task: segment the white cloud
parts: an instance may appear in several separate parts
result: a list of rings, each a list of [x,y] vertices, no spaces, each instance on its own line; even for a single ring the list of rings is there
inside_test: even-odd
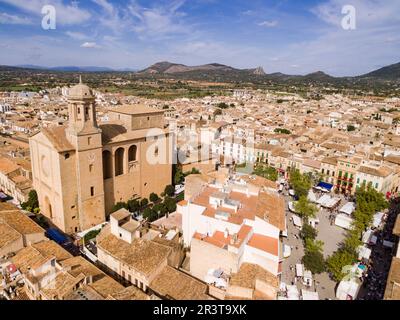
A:
[[[271,21],[266,21],[268,20],[261,22],[257,24],[259,26],[273,28],[271,27],[276,27],[278,25],[278,21],[275,20]]]
[[[353,1],[345,0],[330,0],[317,6],[311,10],[319,19],[333,25],[340,25],[341,21],[344,16],[342,13],[342,8],[347,5],[350,5],[354,7],[356,11],[356,17],[360,27],[365,28],[369,28],[392,23],[399,22],[400,1],[396,0],[351,0]]]
[[[57,24],[68,25],[79,24],[83,22],[88,20],[91,16],[89,12],[78,7],[77,3],[75,1],[69,5],[64,4],[62,0],[54,0],[50,2],[50,4],[48,0],[28,0],[30,1],[22,0],[0,0],[2,2],[13,6],[25,12],[33,13],[36,16],[42,16],[41,11],[44,6],[49,4],[55,6],[56,12]]]
[[[64,33],[66,34],[66,35],[76,40],[83,40],[88,39],[88,36],[84,34],[79,32],[68,31]]]
[[[175,1],[170,1],[165,5],[160,5],[149,8],[141,7],[136,1],[132,1],[128,8],[133,17],[133,30],[137,33],[143,35],[143,37],[150,36],[157,36],[155,37],[165,36],[169,34],[187,34],[192,32],[191,28],[180,19],[185,16],[185,13],[178,10],[185,4],[185,0],[173,0]]]
[[[95,42],[85,42],[80,46],[83,48],[101,48],[101,46],[100,46]]]
[[[32,20],[26,17],[22,17],[17,15],[13,15],[5,13],[0,13],[0,24],[5,24],[24,25],[28,25],[32,24]]]

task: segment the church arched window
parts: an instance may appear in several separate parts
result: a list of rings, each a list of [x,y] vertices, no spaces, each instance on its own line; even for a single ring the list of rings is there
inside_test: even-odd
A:
[[[124,172],[124,155],[125,151],[124,148],[118,148],[115,153],[115,176],[118,176],[123,174]]]
[[[137,146],[135,145],[133,145],[129,148],[128,153],[128,160],[129,162],[134,161],[138,160],[137,159]]]
[[[104,151],[103,152],[103,178],[106,179],[111,178],[112,176],[112,159],[111,152],[106,150]]]

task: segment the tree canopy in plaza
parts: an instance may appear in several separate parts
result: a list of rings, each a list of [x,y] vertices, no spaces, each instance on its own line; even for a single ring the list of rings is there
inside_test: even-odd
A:
[[[305,174],[301,174],[299,170],[297,169],[292,169],[290,172],[290,184],[294,190],[296,195],[299,197],[303,196],[307,196],[310,189],[312,185],[312,182],[309,176]]]
[[[276,169],[272,167],[265,165],[257,165],[254,170],[253,173],[254,174],[265,178],[272,181],[277,181],[278,179],[278,173]]]
[[[313,218],[315,217],[317,212],[318,212],[318,208],[313,204],[309,202],[306,196],[301,196],[298,201],[294,203],[295,210],[300,216],[306,220],[309,218]]]

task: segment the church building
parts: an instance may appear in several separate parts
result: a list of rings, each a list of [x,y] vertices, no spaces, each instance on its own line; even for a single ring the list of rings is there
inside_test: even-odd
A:
[[[37,192],[42,213],[63,231],[70,234],[88,229],[105,221],[115,203],[128,200],[135,196],[146,198],[153,192],[160,194],[172,179],[172,140],[168,131],[164,129],[164,111],[141,105],[124,105],[109,111],[109,121],[97,124],[95,98],[91,89],[81,82],[69,90],[68,99],[68,108],[69,120],[68,125],[45,128],[30,138],[30,147],[34,188]]]

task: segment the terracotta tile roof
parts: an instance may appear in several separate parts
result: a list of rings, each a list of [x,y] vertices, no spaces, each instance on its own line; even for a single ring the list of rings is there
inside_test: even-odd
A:
[[[51,127],[45,128],[41,131],[49,140],[59,153],[60,152],[65,152],[75,150],[74,146],[68,141],[66,134],[66,127],[64,126],[54,126],[56,127]]]
[[[253,247],[271,254],[275,256],[278,256],[279,252],[279,239],[266,236],[259,234],[253,234],[248,243],[249,246]]]
[[[268,192],[260,192],[257,203],[256,214],[258,218],[265,220],[283,232],[286,228],[285,203],[283,196],[273,194]]]
[[[51,240],[45,240],[47,241],[42,241],[34,244],[31,246],[35,249],[42,255],[46,257],[50,257],[54,256],[55,257],[57,261],[62,261],[73,257],[70,253],[60,246],[55,242]]]
[[[103,250],[115,258],[139,272],[147,276],[156,270],[159,266],[162,263],[167,259],[172,250],[172,249],[149,240],[139,239],[134,239],[131,244],[122,240],[111,234],[110,234],[100,239],[97,244],[99,248]]]
[[[4,223],[0,221],[0,249],[4,247],[21,238],[22,238],[21,234],[16,231],[16,230],[12,228],[7,224]]]
[[[158,113],[162,114],[166,111],[150,107],[145,105],[140,104],[136,104],[134,105],[125,105],[115,108],[117,109],[110,110],[110,112],[125,114],[132,115]]]
[[[119,292],[112,294],[109,295],[106,300],[149,300],[150,298],[149,296],[139,289],[133,286],[131,286],[124,289]]]
[[[392,172],[393,171],[389,168],[387,167],[381,167],[377,168],[368,166],[360,166],[358,170],[360,172],[370,175],[380,177],[385,177],[389,176]]]
[[[211,187],[206,187],[199,195],[192,200],[193,203],[202,206],[206,208],[202,215],[214,218],[216,213],[219,211],[229,213],[228,222],[241,225],[245,219],[254,220],[256,216],[268,222],[281,230],[285,230],[286,225],[285,216],[285,205],[284,200],[281,196],[268,192],[260,192],[258,196],[254,195],[247,195],[246,193],[233,191],[229,193],[229,198],[233,200],[239,201],[241,205],[237,212],[233,209],[223,207],[214,208],[209,203],[209,197],[221,191],[220,189]]]
[[[255,289],[255,284],[257,279],[261,280],[278,289],[279,283],[278,277],[267,271],[261,267],[255,264],[247,263],[243,263],[240,268],[239,271],[231,276],[229,283],[230,286],[237,286],[246,288]]]
[[[13,211],[0,211],[0,221],[2,221],[10,226],[21,234],[25,235],[37,233],[44,233],[44,229],[42,228],[32,220],[19,210]]]
[[[176,300],[209,300],[212,298],[206,294],[208,287],[206,284],[188,275],[169,266],[166,266],[156,277],[149,285],[152,290],[163,297]]]
[[[0,172],[6,175],[19,169],[19,166],[12,161],[6,158],[2,157],[0,159]]]

